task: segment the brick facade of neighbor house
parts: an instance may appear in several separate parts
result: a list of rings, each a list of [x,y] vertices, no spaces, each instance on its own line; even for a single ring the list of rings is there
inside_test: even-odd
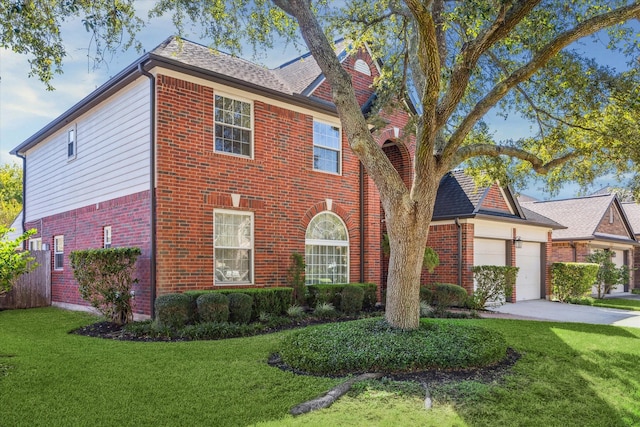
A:
[[[135,274],[139,281],[133,288],[135,293],[134,304],[134,313],[150,313],[149,259],[150,255],[149,220],[150,204],[148,192],[141,192],[43,218],[37,221],[26,223],[26,228],[39,231],[31,238],[42,238],[42,243],[49,247],[52,259],[51,290],[51,301],[88,306],[88,303],[81,298],[74,278],[69,255],[72,251],[103,247],[104,227],[111,226],[113,247],[139,247],[142,253],[138,259]],[[64,236],[63,268],[59,270],[53,269],[54,263],[55,236]]]

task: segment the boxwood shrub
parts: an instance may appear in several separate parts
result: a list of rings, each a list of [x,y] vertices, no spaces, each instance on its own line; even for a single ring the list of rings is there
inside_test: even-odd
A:
[[[433,298],[436,305],[441,308],[460,307],[464,307],[468,295],[466,290],[462,287],[455,284],[443,283],[437,283],[435,286]]]
[[[226,322],[229,318],[229,300],[227,296],[221,293],[209,293],[200,295],[196,300],[199,322]]]
[[[344,313],[349,315],[353,315],[358,313],[362,311],[363,305],[364,296],[365,292],[363,288],[356,285],[345,285],[341,292],[341,303],[340,310]]]
[[[364,372],[397,372],[435,369],[457,369],[486,366],[494,364],[506,357],[507,345],[506,340],[498,331],[459,322],[444,322],[429,320],[422,320],[419,330],[405,331],[392,328],[383,319],[375,318],[348,322],[332,323],[298,330],[286,335],[278,350],[282,361],[294,369],[317,375],[341,375]]]
[[[156,320],[159,325],[172,328],[180,328],[193,320],[193,305],[192,300],[188,295],[177,293],[167,294],[156,297],[155,304],[154,304]]]
[[[228,295],[229,305],[229,321],[233,323],[246,324],[251,320],[252,306],[253,300],[251,296],[244,293],[232,293]]]
[[[230,289],[202,290],[187,291],[184,293],[188,295],[195,301],[201,295],[211,293],[219,293],[227,295],[234,293],[242,293],[251,296],[253,300],[251,314],[251,320],[259,320],[261,313],[277,316],[285,315],[293,300],[293,289],[289,287],[273,287],[271,288]]]
[[[342,291],[347,284],[318,284],[306,286],[309,292],[307,304],[311,307],[315,307],[319,304],[329,303],[336,307],[341,307],[341,295]],[[377,302],[377,285],[372,283],[351,283],[350,286],[356,286],[362,288],[364,292],[363,303],[362,310],[373,310]]]

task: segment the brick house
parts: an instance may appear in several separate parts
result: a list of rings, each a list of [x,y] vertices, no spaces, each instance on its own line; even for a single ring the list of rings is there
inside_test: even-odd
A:
[[[384,262],[381,246],[383,217],[377,190],[348,146],[330,96],[330,88],[309,53],[272,70],[222,53],[212,53],[208,47],[170,37],[11,151],[23,159],[25,193],[24,228],[38,230],[29,243],[31,248],[49,248],[52,253],[52,302],[64,306],[86,305],[77,290],[68,258],[70,251],[89,248],[136,246],[143,250],[137,266],[135,313],[150,314],[156,295],[193,289],[284,286],[292,252],[305,253],[307,283],[383,282]],[[491,186],[480,199],[473,195],[475,210],[455,212],[441,207],[432,227],[431,245],[441,254],[440,281],[458,281],[469,290],[473,289],[469,266],[481,262],[518,263],[518,252],[508,246],[518,236],[537,247],[537,290],[546,283],[543,252],[553,223],[527,219],[508,189]],[[407,183],[411,183],[414,138],[402,134],[409,115],[400,110],[386,115],[372,133]],[[352,77],[356,93],[365,113],[369,111],[375,95],[371,86],[380,70],[365,49],[348,55],[345,41],[336,43],[337,55]],[[461,224],[463,245],[462,275],[453,279],[449,246],[458,232],[455,224]],[[481,259],[493,240],[501,241],[503,258]],[[437,204],[449,205],[449,196],[442,193]],[[528,296],[539,298],[545,294],[536,292]]]
[[[534,201],[522,202],[523,207],[563,224],[566,228],[553,230],[552,241],[553,246],[551,258],[552,262],[585,262],[588,255],[596,250],[605,250],[610,252],[614,263],[619,266],[626,265],[631,269],[630,284],[620,285],[612,289],[612,293],[629,291],[630,285],[635,283],[634,264],[634,253],[640,252],[634,249],[639,245],[626,212],[632,212],[626,210],[615,194],[599,194],[591,196],[553,201]]]

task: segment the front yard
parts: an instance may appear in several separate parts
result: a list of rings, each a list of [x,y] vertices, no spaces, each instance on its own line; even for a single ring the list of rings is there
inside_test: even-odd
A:
[[[129,425],[287,426],[304,425],[324,426],[435,425],[627,426],[640,424],[640,329],[593,325],[490,319],[446,321],[478,324],[501,331],[522,357],[502,381],[489,383],[470,381],[434,385],[431,389],[434,406],[430,411],[424,411],[422,387],[377,381],[362,384],[328,409],[294,418],[287,414],[290,408],[325,392],[341,380],[295,375],[270,366],[265,362],[285,332],[240,339],[163,343],[111,341],[69,334],[69,330],[97,321],[90,315],[49,308],[0,312],[0,401],[2,405],[0,425],[90,425],[94,426]]]

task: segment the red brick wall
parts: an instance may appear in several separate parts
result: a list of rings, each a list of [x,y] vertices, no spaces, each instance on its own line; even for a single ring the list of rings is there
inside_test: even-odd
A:
[[[612,204],[603,217],[595,231],[602,233],[614,235],[624,236],[626,238],[631,237],[629,232],[622,219],[621,213],[615,204]],[[610,209],[613,209],[613,222],[611,222],[611,214]]]
[[[504,196],[502,192],[497,184],[493,184],[489,189],[480,204],[481,208],[499,210],[509,212],[509,207],[505,201]]]
[[[254,102],[254,159],[249,159],[213,152],[213,89],[163,76],[157,78],[158,132],[157,140],[158,248],[157,283],[158,294],[193,289],[213,288],[213,213],[216,208],[232,209],[230,193],[242,195],[240,210],[254,212],[255,286],[286,286],[286,273],[292,252],[304,253],[305,226],[314,214],[326,209],[325,199],[332,199],[332,211],[340,216],[348,228],[350,244],[350,280],[359,281],[360,268],[359,162],[350,150],[344,137],[342,151],[342,176],[313,171],[313,117],[260,102]],[[367,264],[374,267],[379,259],[379,222],[374,216],[367,219],[365,234],[367,256],[373,257]],[[373,204],[380,205],[368,184],[364,193]],[[376,279],[378,275],[374,274],[364,280]]]
[[[35,228],[39,232],[33,237],[41,237],[43,244],[47,244],[51,250],[52,282],[52,301],[83,305],[88,305],[80,296],[70,263],[69,257],[70,251],[103,247],[103,227],[112,226],[112,247],[141,247],[142,254],[138,259],[136,273],[139,283],[133,288],[136,294],[134,302],[134,312],[150,314],[149,258],[150,254],[150,213],[149,191],[119,198],[44,218],[26,224],[27,229]],[[64,268],[60,271],[53,270],[54,236],[64,235]]]

